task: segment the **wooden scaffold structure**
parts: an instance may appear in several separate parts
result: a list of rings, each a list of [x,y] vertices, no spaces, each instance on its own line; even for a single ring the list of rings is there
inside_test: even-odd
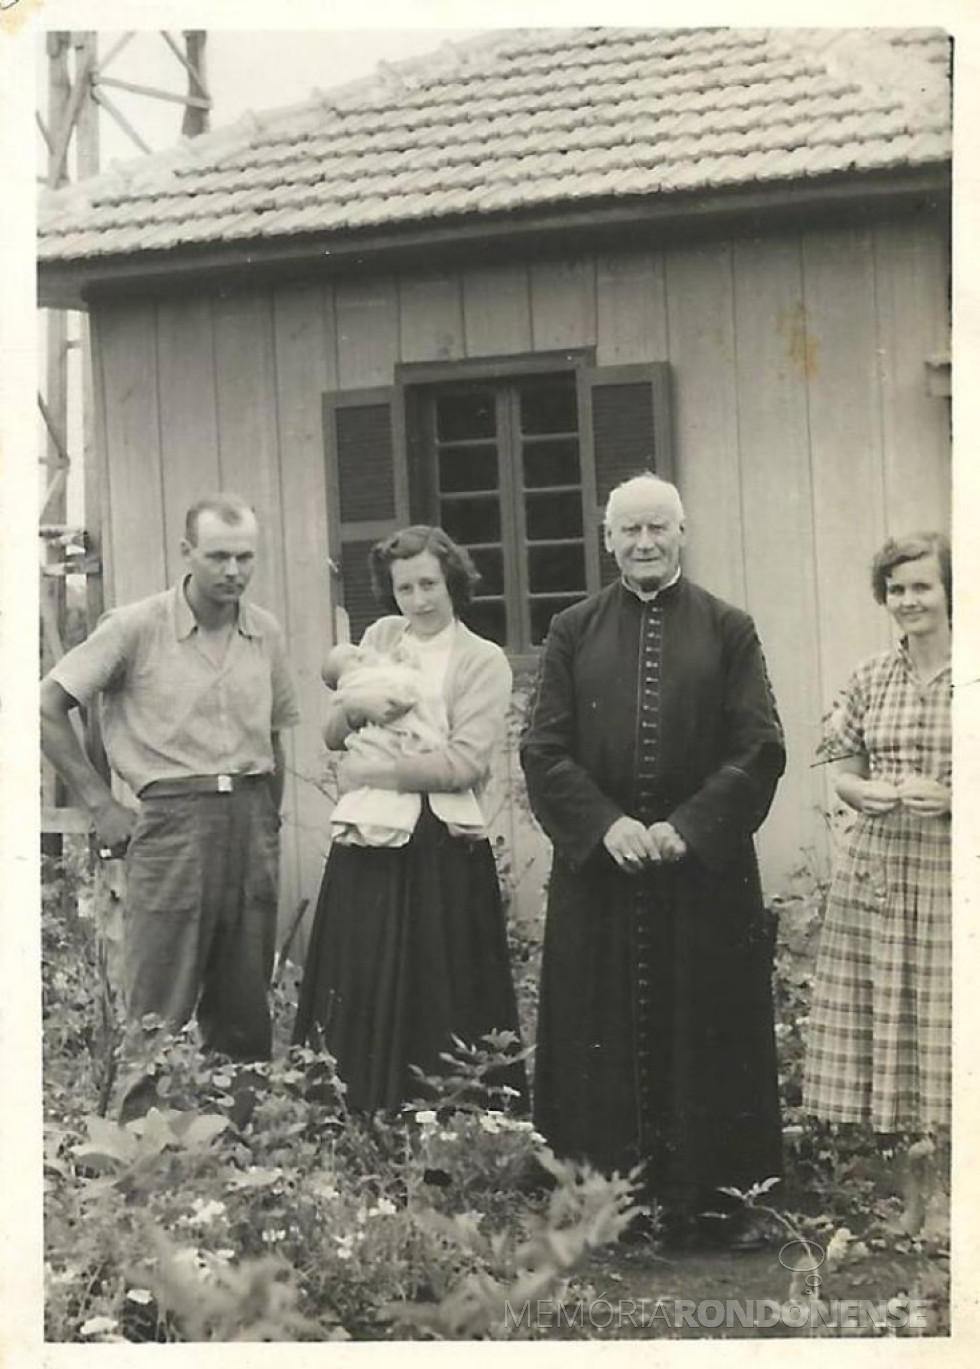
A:
[[[45,473],[40,496],[39,529],[41,547],[40,586],[41,670],[46,673],[72,643],[71,637],[91,631],[103,609],[100,469],[94,444],[91,370],[86,317],[61,310],[45,310],[46,336],[43,387],[36,396],[43,427],[43,450],[39,460]],[[190,138],[208,130],[211,106],[206,73],[206,32],[192,29],[176,37],[165,31],[146,36],[158,38],[183,70],[187,85],[182,94],[106,74],[139,34],[135,30],[118,34],[102,56],[99,51],[99,33],[55,31],[47,33],[47,109],[35,113],[47,163],[38,183],[52,190],[97,174],[100,168],[100,112],[110,118],[142,154],[153,150],[109,92],[116,91],[179,105],[183,111],[180,133]],[[42,844],[47,853],[59,854],[63,833],[89,831],[88,814],[67,804],[64,787],[46,763],[42,768]],[[73,467],[82,470],[83,525],[74,527],[69,516],[68,481]],[[68,578],[84,577],[84,608],[80,621],[70,622]],[[81,409],[82,460],[74,464],[69,437],[70,417]],[[102,755],[97,742],[97,718],[87,718],[90,754]],[[68,359],[77,350],[82,365],[73,372]]]

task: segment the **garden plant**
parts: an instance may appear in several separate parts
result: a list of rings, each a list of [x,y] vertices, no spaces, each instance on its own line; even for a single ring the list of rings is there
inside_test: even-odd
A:
[[[556,1158],[504,1090],[489,1083],[495,1069],[521,1049],[515,1037],[503,1033],[447,1051],[442,1074],[417,1079],[417,1098],[399,1117],[354,1117],[329,1053],[284,1044],[294,1008],[296,969],[282,961],[274,989],[279,1044],[273,1062],[243,1068],[199,1054],[192,1025],[175,1034],[148,1018],[135,1040],[125,1032],[113,982],[113,894],[104,872],[91,867],[86,846],[68,844],[64,858],[45,864],[43,911],[44,1135],[46,1338],[70,1342],[511,1338],[610,1335],[587,1320],[555,1329],[507,1314],[528,1304],[581,1305],[609,1286],[655,1298],[667,1274],[652,1212],[642,1252],[627,1243],[638,1209],[630,1175],[609,1177]],[[822,908],[823,884],[802,875],[798,891],[773,903],[779,927],[775,983],[787,1157],[786,1175],[740,1196],[770,1220],[775,1242],[811,1242],[822,1252],[824,1284],[877,1297],[911,1296],[929,1302],[931,1332],[947,1330],[947,1250],[941,1220],[913,1239],[905,1235],[888,1157],[867,1133],[838,1134],[807,1121],[799,1107],[809,984]],[[530,1033],[539,946],[524,922],[512,930],[515,976]],[[120,1098],[138,1076],[152,1081],[152,1106],[141,1117],[119,1121]],[[772,1259],[767,1293],[778,1300],[805,1292],[800,1278]],[[637,1334],[666,1334],[655,1322]]]

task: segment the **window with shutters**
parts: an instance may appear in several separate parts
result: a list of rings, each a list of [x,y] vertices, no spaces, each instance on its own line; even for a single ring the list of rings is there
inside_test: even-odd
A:
[[[520,654],[543,642],[552,614],[588,593],[586,538],[594,501],[591,482],[583,480],[576,379],[572,372],[499,382],[434,387],[425,395],[421,409],[432,521],[441,525],[456,542],[468,549],[482,577],[466,619],[475,630]]]
[[[339,578],[340,600],[347,612],[355,641],[378,611],[370,592],[366,555],[373,542],[409,522],[437,523],[470,552],[482,578],[465,616],[468,625],[518,656],[530,654],[544,641],[552,615],[616,578],[616,567],[602,545],[601,510],[612,486],[646,468],[671,477],[667,366],[658,364],[595,368],[566,356],[552,369],[540,355],[522,365],[521,360],[402,367],[401,384],[385,390],[340,393],[327,396],[326,417],[330,546]]]

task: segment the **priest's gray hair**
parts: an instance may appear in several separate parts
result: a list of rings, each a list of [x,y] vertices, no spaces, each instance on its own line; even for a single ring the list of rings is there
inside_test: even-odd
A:
[[[648,471],[623,481],[612,489],[607,501],[604,514],[604,527],[610,527],[614,511],[614,505],[624,495],[648,490],[651,485],[656,488],[650,491],[664,497],[666,502],[673,504],[676,511],[678,522],[683,523],[685,519],[684,509],[679,492],[675,485],[652,472]]]

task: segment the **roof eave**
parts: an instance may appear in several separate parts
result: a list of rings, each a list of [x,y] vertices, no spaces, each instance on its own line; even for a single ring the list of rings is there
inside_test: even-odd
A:
[[[386,226],[376,229],[186,246],[164,251],[39,262],[38,297],[43,307],[80,309],[100,300],[134,294],[155,295],[235,279],[267,282],[314,273],[325,277],[490,261],[586,250],[595,243],[626,242],[639,233],[648,250],[682,236],[716,236],[721,230],[764,233],[795,222],[817,223],[844,217],[892,214],[947,206],[952,172],[946,161],[921,167],[640,197],[564,204],[505,214]]]

